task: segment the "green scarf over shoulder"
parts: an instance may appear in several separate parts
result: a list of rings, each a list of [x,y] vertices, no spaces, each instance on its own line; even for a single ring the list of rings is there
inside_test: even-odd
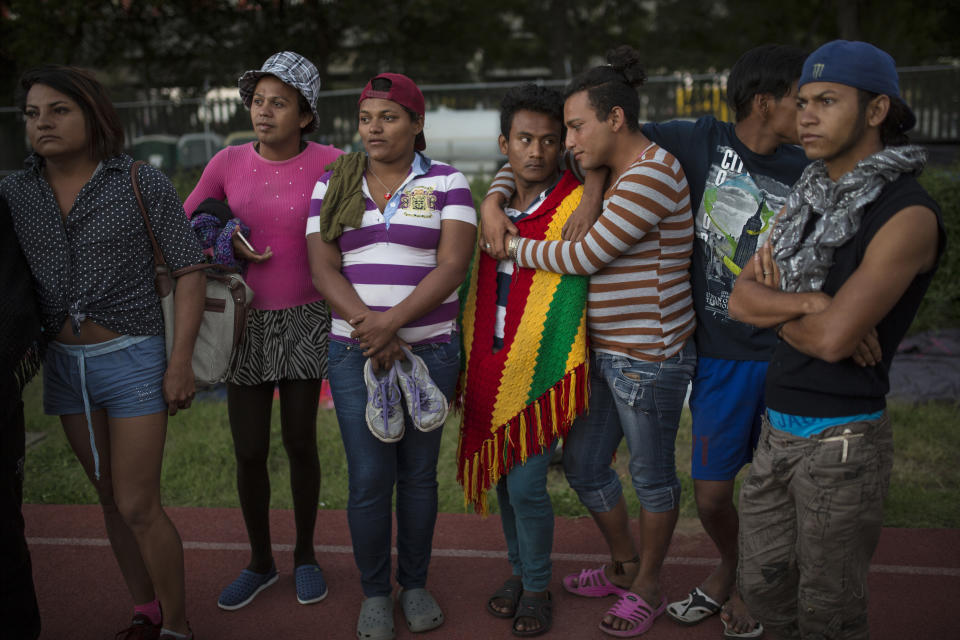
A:
[[[334,242],[342,233],[344,227],[360,228],[365,208],[365,197],[362,190],[363,175],[366,165],[366,152],[352,152],[340,156],[325,169],[334,171],[327,184],[327,190],[324,196],[319,215],[321,238],[327,242]]]

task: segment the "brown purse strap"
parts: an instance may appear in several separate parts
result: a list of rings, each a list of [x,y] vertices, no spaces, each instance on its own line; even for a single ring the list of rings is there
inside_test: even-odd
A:
[[[139,160],[134,162],[131,167],[131,181],[133,189],[138,205],[146,226],[147,232],[153,248],[154,260],[156,266],[166,266],[165,260],[152,228],[139,186],[138,176],[139,166],[147,164],[145,161]]]

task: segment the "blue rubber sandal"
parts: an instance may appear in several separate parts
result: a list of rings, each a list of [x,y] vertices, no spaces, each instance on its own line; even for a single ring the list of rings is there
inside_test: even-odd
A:
[[[295,578],[297,597],[298,602],[303,605],[310,604],[322,601],[328,594],[328,589],[322,571],[318,565],[314,564],[307,564],[296,567],[295,572]]]
[[[240,576],[223,590],[218,600],[218,608],[231,611],[239,609],[250,603],[260,591],[275,583],[278,578],[278,572],[274,564],[266,574],[261,574],[245,569],[241,572]]]

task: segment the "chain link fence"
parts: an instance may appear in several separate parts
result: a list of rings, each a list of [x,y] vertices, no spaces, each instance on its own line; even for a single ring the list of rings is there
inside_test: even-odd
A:
[[[158,99],[115,103],[124,126],[128,148],[137,157],[147,159],[169,172],[202,166],[210,156],[224,145],[254,139],[248,112],[230,90],[224,90],[221,98]],[[428,112],[427,123],[428,155],[455,164],[466,172],[488,172],[500,162],[495,140],[499,129],[497,113],[502,95],[515,81],[471,84],[422,85]],[[960,144],[960,66],[931,66],[899,69],[902,93],[917,115],[918,123],[910,138],[924,144]],[[724,121],[733,118],[725,102],[727,74],[677,74],[649,78],[641,91],[641,121],[660,121],[678,118],[696,118],[709,113]],[[310,139],[345,149],[360,148],[356,132],[357,89],[322,92],[317,106],[322,120]],[[21,115],[15,107],[0,107],[0,176],[18,169],[28,151]],[[566,80],[548,80],[539,84],[562,88]]]

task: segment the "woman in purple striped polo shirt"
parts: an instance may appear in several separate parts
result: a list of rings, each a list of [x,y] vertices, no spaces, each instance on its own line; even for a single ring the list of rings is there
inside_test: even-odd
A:
[[[458,308],[457,289],[464,280],[475,240],[476,218],[467,179],[451,167],[423,156],[424,98],[414,83],[406,76],[384,72],[369,81],[359,100],[359,133],[367,152],[343,155],[314,188],[306,237],[314,284],[333,307],[329,353],[329,379],[348,461],[349,485],[348,520],[365,598],[358,620],[358,638],[394,638],[390,577],[391,561],[391,498],[397,485],[398,581],[402,589],[399,599],[409,628],[414,632],[431,630],[443,623],[443,611],[425,588],[437,507],[436,468],[442,429],[423,430],[419,416],[402,411],[399,389],[389,384],[377,387],[374,380],[390,380],[389,372],[420,362],[425,363],[424,381],[431,379],[448,400],[453,396],[459,367]],[[396,433],[387,439],[373,427],[396,418]],[[402,350],[408,347],[417,358],[406,358]]]

